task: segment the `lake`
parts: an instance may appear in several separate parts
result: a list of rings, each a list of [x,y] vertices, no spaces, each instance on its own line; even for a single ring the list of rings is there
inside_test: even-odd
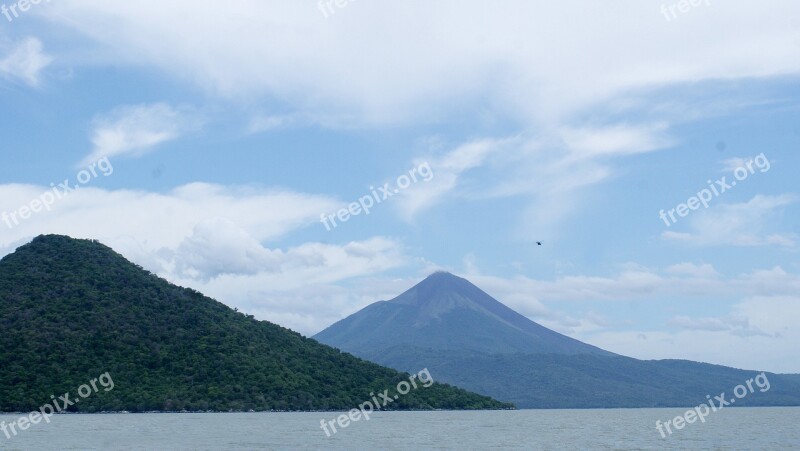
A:
[[[709,415],[704,423],[687,424],[664,439],[655,427],[657,420],[665,422],[685,413],[687,409],[551,410],[492,411],[472,412],[381,412],[373,414],[368,421],[362,418],[343,429],[336,425],[337,432],[328,437],[321,427],[321,420],[332,421],[342,413],[125,414],[89,415],[58,415],[51,418],[51,422],[33,425],[9,439],[0,432],[0,449],[18,450],[41,449],[84,450],[89,449],[183,450],[346,449],[609,449],[654,449],[779,450],[800,449],[800,408],[728,408]],[[0,421],[11,422],[18,419],[20,415],[1,415]]]

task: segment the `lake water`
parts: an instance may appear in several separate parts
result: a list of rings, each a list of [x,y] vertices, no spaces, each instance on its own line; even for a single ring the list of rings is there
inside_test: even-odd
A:
[[[19,450],[61,449],[65,450],[112,449],[159,450],[370,449],[565,449],[573,450],[630,449],[800,450],[800,408],[730,408],[712,414],[702,423],[689,424],[664,440],[655,428],[656,420],[666,421],[684,413],[687,409],[553,410],[532,410],[485,412],[383,412],[373,414],[368,422],[362,418],[328,438],[320,425],[321,419],[332,420],[340,413],[161,414],[79,415],[55,415],[49,424],[39,423],[9,439],[0,432],[0,449]],[[0,421],[15,421],[19,415],[1,415]]]

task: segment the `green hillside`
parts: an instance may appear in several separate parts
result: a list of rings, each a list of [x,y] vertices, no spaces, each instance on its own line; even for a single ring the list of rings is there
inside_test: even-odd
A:
[[[108,411],[253,410],[312,410],[349,409],[371,398],[368,394],[394,388],[409,376],[362,360],[273,324],[253,319],[193,290],[176,287],[138,267],[100,243],[58,236],[41,236],[0,261],[0,411],[30,411],[50,401],[52,395],[75,393],[78,387],[107,372],[113,377],[114,389],[106,392],[102,389],[69,409],[82,412]],[[412,391],[387,407],[393,409],[487,409],[511,406],[446,385],[437,384]]]

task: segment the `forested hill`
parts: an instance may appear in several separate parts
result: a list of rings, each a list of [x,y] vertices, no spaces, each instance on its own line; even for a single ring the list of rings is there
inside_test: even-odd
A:
[[[106,411],[255,410],[311,410],[350,409],[370,399],[370,394],[393,388],[410,376],[345,354],[280,326],[251,318],[193,290],[174,286],[133,264],[100,243],[61,236],[41,236],[0,260],[0,412],[34,410],[67,391],[74,395],[78,387],[108,371],[115,385],[109,392],[101,389],[68,410],[85,412]],[[386,407],[396,409],[474,409],[511,407],[488,398],[446,385],[435,384],[428,388],[419,387]]]

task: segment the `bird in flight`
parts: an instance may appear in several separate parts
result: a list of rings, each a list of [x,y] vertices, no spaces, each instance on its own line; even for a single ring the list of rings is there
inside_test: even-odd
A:
[[[542,246],[542,242],[541,241],[537,241],[536,243],[538,246]]]

